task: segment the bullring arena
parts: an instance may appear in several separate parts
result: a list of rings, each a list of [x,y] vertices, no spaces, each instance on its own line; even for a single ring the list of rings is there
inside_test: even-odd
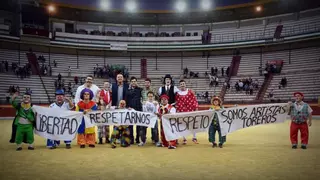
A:
[[[306,0],[302,2],[240,0],[236,3],[228,0],[222,1],[217,0],[177,1],[165,0],[154,2],[144,0],[136,1],[95,0],[90,3],[62,0],[53,1],[41,0],[30,1],[24,0],[20,2],[5,0],[0,3],[0,76],[2,82],[0,89],[0,125],[2,132],[0,139],[1,168],[0,169],[0,180],[41,179],[59,180],[66,179],[181,179],[185,180],[208,179],[304,180],[320,179],[320,167],[320,130],[320,6],[319,2]],[[290,137],[291,123],[301,123],[308,126],[308,118],[293,122],[287,115],[284,122],[263,124],[240,128],[226,135],[226,141],[222,148],[213,146],[209,141],[208,131],[196,133],[198,144],[192,142],[193,136],[189,134],[185,146],[181,137],[176,148],[157,147],[151,140],[151,128],[147,128],[147,138],[145,146],[139,146],[136,142],[128,147],[113,148],[111,143],[98,144],[98,128],[95,129],[95,148],[79,148],[76,135],[69,150],[63,142],[55,149],[48,149],[46,138],[34,134],[33,150],[28,150],[28,144],[22,144],[22,150],[18,152],[17,137],[10,143],[13,122],[17,112],[10,103],[13,97],[18,94],[17,101],[24,107],[25,96],[31,95],[32,105],[46,107],[55,102],[62,91],[72,104],[76,104],[77,90],[81,85],[92,84],[111,92],[110,97],[126,99],[125,97],[113,96],[112,87],[118,87],[117,74],[124,74],[123,82],[128,85],[128,91],[136,88],[132,80],[137,81],[137,86],[147,90],[147,80],[156,94],[166,94],[169,102],[171,97],[169,90],[165,92],[166,79],[170,79],[174,99],[183,90],[182,81],[199,105],[195,112],[210,109],[215,98],[221,100],[224,108],[245,108],[252,105],[263,106],[276,106],[282,103],[294,102],[293,107],[298,107],[300,100],[295,93],[303,93],[303,101],[312,108],[312,125],[308,127],[309,142],[303,150],[299,132],[297,149],[292,148]],[[302,111],[293,112],[294,108],[288,112],[298,117]],[[143,106],[146,101],[141,93],[141,101],[137,102]],[[110,89],[104,87],[107,80],[111,85]],[[98,97],[97,104],[101,103],[105,99]],[[110,138],[114,127],[110,126]],[[128,103],[133,100],[126,96]],[[158,127],[159,137],[162,128]],[[222,120],[218,121],[222,128]],[[160,100],[156,103],[164,103]],[[16,122],[21,123],[19,118]]]

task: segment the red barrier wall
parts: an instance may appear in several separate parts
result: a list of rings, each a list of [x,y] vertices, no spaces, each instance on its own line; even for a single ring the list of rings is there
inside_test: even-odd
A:
[[[1,106],[0,107],[0,117],[14,117],[15,115],[15,109],[9,105],[3,105]],[[318,115],[319,117],[320,113],[320,105],[316,104],[310,104],[310,105],[313,110],[313,115]],[[210,105],[200,105],[199,110],[208,110],[210,107]],[[223,106],[228,107],[233,106],[231,105],[225,105]],[[47,106],[48,108],[48,105],[44,105],[42,106]],[[239,106],[241,106],[240,104]]]

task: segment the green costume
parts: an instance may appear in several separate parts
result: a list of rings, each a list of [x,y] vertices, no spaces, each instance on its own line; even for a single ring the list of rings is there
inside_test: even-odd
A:
[[[17,110],[16,119],[15,117],[14,123],[17,127],[16,136],[15,141],[17,145],[23,144],[22,143],[25,136],[26,138],[26,142],[30,145],[32,145],[34,141],[34,135],[33,131],[35,119],[35,116],[33,111],[31,107],[32,107],[31,103],[29,106],[21,103],[19,103],[14,99],[13,101],[11,98],[10,102],[13,107]]]

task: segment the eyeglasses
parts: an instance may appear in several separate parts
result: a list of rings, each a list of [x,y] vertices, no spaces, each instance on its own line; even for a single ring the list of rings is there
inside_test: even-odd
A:
[[[26,96],[22,97],[25,99],[30,99],[30,97]]]

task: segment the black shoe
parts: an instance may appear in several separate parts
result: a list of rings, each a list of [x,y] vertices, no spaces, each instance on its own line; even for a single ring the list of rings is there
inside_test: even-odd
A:
[[[217,144],[215,143],[214,142],[212,146],[213,148],[217,147]]]
[[[112,143],[111,146],[112,149],[115,149],[117,147],[115,143]]]
[[[28,150],[34,150],[34,147],[28,147]]]
[[[297,145],[292,145],[292,149],[297,149]]]
[[[300,147],[303,149],[307,149],[307,146],[303,145]]]
[[[9,143],[15,143],[15,140],[10,140]]]
[[[49,148],[50,150],[57,149],[55,148],[57,147],[53,146]]]
[[[134,144],[134,141],[131,141],[130,143],[131,145]]]
[[[22,147],[20,147],[15,150],[17,151],[21,151],[22,149]]]
[[[222,148],[223,148],[223,144],[219,143],[219,147]]]
[[[95,145],[91,144],[90,143],[89,147],[94,148],[95,148]]]
[[[127,144],[122,144],[121,147],[129,147],[131,145]]]
[[[176,147],[174,146],[169,146],[168,149],[176,149]]]
[[[67,144],[66,147],[66,149],[71,149],[71,145],[69,144]]]
[[[110,144],[112,142],[107,138],[105,142],[108,144]]]
[[[85,148],[85,145],[80,145],[80,148]]]
[[[102,142],[102,138],[99,138],[99,140],[98,144],[104,144]]]

